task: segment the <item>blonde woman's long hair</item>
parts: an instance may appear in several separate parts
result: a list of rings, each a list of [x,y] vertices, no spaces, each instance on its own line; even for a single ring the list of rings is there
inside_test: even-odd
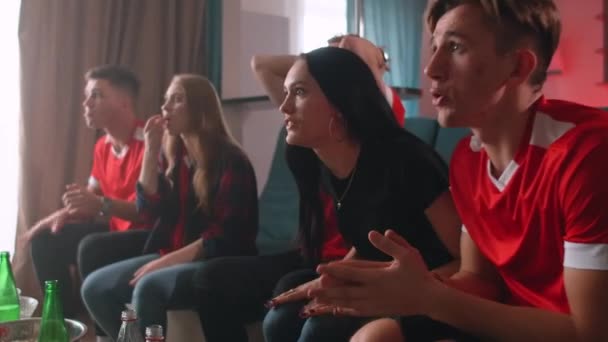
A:
[[[224,120],[220,100],[211,82],[203,76],[191,74],[180,74],[174,76],[171,83],[181,85],[185,92],[189,125],[193,128],[182,136],[173,136],[166,134],[163,141],[163,151],[168,163],[165,175],[170,179],[170,174],[174,171],[180,146],[185,146],[189,157],[193,161],[195,170],[192,182],[195,194],[198,200],[198,207],[207,213],[210,209],[210,188],[220,177],[222,157],[231,150],[242,151],[230,133]]]

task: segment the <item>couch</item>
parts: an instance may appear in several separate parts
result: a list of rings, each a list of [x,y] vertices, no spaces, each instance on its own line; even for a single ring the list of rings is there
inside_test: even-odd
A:
[[[454,149],[459,141],[464,137],[470,134],[470,130],[467,128],[446,128],[440,127],[436,120],[428,118],[418,117],[407,118],[405,124],[406,129],[417,136],[424,141],[434,147],[446,162],[449,163]]]

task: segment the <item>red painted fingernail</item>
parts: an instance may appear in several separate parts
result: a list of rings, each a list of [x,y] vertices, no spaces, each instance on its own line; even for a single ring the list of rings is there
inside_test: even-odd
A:
[[[271,300],[267,301],[264,305],[267,309],[275,308],[276,304],[275,300]]]
[[[302,309],[299,313],[299,317],[302,318],[309,318],[310,316],[309,312],[305,309]]]

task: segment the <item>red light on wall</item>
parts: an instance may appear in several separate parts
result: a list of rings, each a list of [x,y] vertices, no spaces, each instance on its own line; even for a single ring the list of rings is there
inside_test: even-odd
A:
[[[560,74],[564,71],[564,66],[562,54],[560,49],[558,48],[555,52],[553,56],[550,64],[548,68],[547,73],[549,75],[553,75]]]

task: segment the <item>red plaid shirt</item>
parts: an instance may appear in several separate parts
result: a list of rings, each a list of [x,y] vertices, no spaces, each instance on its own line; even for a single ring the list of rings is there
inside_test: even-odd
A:
[[[161,173],[159,177],[159,192],[155,195],[148,197],[138,183],[137,196],[137,208],[143,219],[152,222],[157,221],[151,234],[147,248],[148,252],[156,252],[167,253],[178,249],[202,237],[204,258],[237,255],[256,255],[255,241],[258,228],[258,211],[256,179],[252,165],[244,154],[235,147],[220,160],[222,164],[219,180],[211,186],[209,199],[210,209],[207,213],[199,208],[192,184],[192,179],[195,169],[183,156],[179,158],[171,177],[173,186],[169,185],[167,178]]]

